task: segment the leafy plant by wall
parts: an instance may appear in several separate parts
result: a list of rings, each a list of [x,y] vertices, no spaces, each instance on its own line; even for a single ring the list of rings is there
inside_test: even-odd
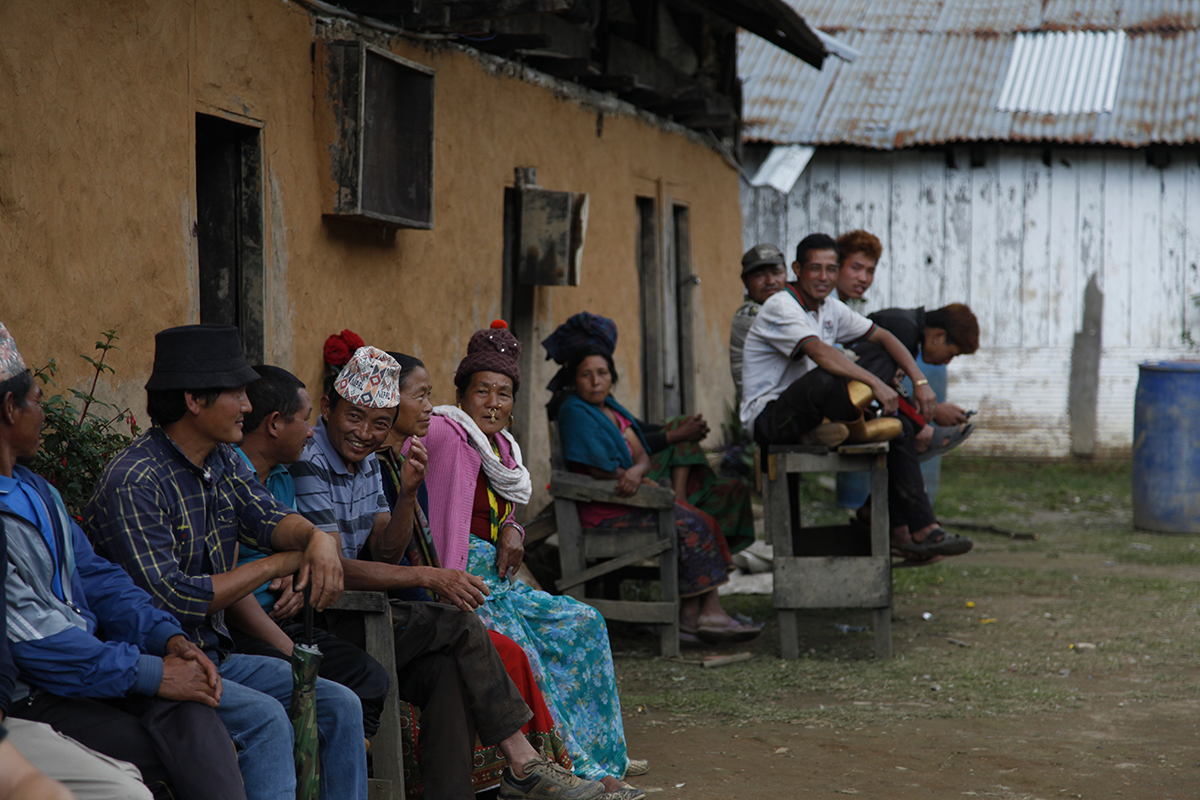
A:
[[[58,489],[69,512],[74,516],[81,513],[107,463],[139,434],[140,429],[131,410],[98,399],[94,394],[100,377],[103,373],[115,374],[115,370],[105,361],[110,351],[121,349],[114,343],[120,339],[115,330],[102,332],[103,341],[94,343],[100,357],[80,355],[94,370],[88,391],[70,389],[70,397],[59,394],[49,395],[49,388],[56,385],[52,379],[59,369],[53,359],[44,367],[35,370],[35,376],[45,386],[42,404],[46,419],[41,446],[32,467]],[[123,431],[128,425],[129,435]]]

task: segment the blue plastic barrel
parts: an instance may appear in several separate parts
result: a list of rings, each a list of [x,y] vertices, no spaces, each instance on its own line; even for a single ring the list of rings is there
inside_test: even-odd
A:
[[[1135,403],[1132,478],[1133,519],[1135,527],[1144,530],[1177,533],[1200,533],[1200,362],[1147,362],[1140,364]]]
[[[866,501],[870,494],[870,485],[869,472],[837,473],[836,502],[840,507],[855,509],[860,508]],[[943,365],[927,365],[919,353],[916,361],[919,368],[929,381],[940,402],[946,399],[948,377],[947,368]],[[940,483],[941,456],[936,456],[920,464],[926,489],[931,505],[935,503]],[[905,376],[904,384],[911,398],[912,392],[911,379]]]

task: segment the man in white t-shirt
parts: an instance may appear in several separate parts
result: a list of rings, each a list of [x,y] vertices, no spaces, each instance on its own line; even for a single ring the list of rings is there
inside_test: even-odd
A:
[[[898,394],[880,378],[853,363],[833,345],[869,341],[882,347],[914,384],[914,404],[922,414],[932,418],[938,400],[908,349],[893,335],[831,296],[840,270],[837,243],[826,234],[811,234],[799,243],[794,269],[798,280],[767,299],[747,335],[743,351],[743,397],[740,410],[741,421],[758,442],[773,444],[820,444],[834,446],[848,440],[873,441],[871,426],[888,429],[892,436],[905,435],[892,449],[907,452],[912,449],[910,430],[897,423]],[[894,541],[908,553],[922,557],[957,554],[970,549],[971,542],[948,533],[937,526],[914,455],[900,470],[890,470],[889,504],[907,524],[892,532]],[[883,417],[867,422],[851,395],[851,382],[867,384],[882,409]]]

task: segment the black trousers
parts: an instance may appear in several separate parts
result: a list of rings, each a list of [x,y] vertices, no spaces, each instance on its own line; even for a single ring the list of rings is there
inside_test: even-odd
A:
[[[34,697],[13,704],[11,716],[49,724],[57,731],[100,753],[132,763],[142,772],[144,781],[157,800],[246,800],[234,745],[215,710],[196,702],[185,702],[139,696],[117,699],[68,698],[41,692]]]
[[[345,641],[320,628],[314,628],[314,642],[321,649],[322,657],[318,672],[318,676],[350,688],[358,697],[362,704],[364,733],[370,739],[378,730],[389,687],[389,677],[383,667],[360,647]],[[233,630],[233,636],[237,652],[247,654],[273,657],[288,661],[289,657],[273,646],[261,640]],[[303,639],[303,624],[295,620],[286,620],[278,623],[280,627],[295,643]]]
[[[422,709],[418,746],[426,800],[474,800],[471,777],[476,732],[484,745],[495,745],[513,735],[533,716],[508,674],[482,623],[474,613],[462,611],[452,606],[429,602],[392,601],[392,610],[399,697]],[[366,643],[360,618],[349,612],[325,611],[324,621],[333,635],[362,647]]]
[[[767,405],[755,421],[755,440],[769,444],[797,444],[804,433],[816,427],[826,417],[834,421],[852,421],[858,418],[859,411],[850,401],[847,387],[848,381],[816,367],[791,384],[778,398]],[[902,435],[891,441],[887,458],[888,474],[888,501],[891,527],[906,525],[912,530],[919,530],[937,521],[926,491],[915,447],[916,424],[901,414]],[[884,359],[873,353],[871,366],[865,366],[861,355],[858,363],[890,385],[896,366],[883,348],[871,345],[883,353]]]

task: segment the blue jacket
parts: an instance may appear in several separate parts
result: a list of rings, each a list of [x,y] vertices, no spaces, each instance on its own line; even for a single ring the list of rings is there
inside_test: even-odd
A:
[[[12,695],[18,672],[12,658],[7,638],[6,614],[0,614],[0,713],[7,717],[11,705]],[[3,516],[0,514],[0,576],[7,575],[7,551],[5,530]],[[0,579],[0,607],[6,607],[5,596],[5,582]]]
[[[13,475],[35,489],[48,509],[59,556],[56,562],[39,529],[0,500],[0,515],[6,535],[8,562],[4,589],[8,641],[19,675],[12,699],[26,697],[33,686],[61,696],[120,697],[130,694],[154,695],[161,683],[167,640],[184,632],[173,615],[155,608],[148,593],[137,587],[125,571],[95,554],[86,536],[68,514],[58,493],[49,483],[26,468],[17,465]],[[61,576],[61,596],[51,588],[55,571]]]

